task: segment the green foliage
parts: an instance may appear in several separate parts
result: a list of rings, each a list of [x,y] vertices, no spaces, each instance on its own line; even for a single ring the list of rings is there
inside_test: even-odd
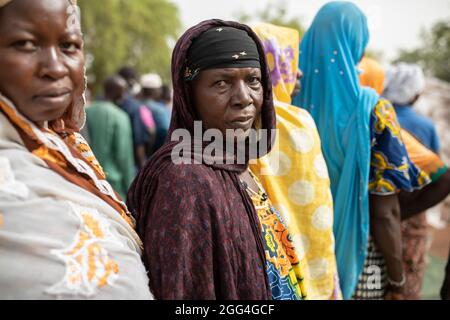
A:
[[[424,32],[422,36],[424,43],[422,47],[410,51],[404,50],[401,51],[399,56],[394,62],[404,61],[402,62],[418,63],[429,73],[445,81],[450,82],[450,20],[438,22],[434,25],[430,32]]]
[[[250,14],[246,13],[238,15],[237,20],[243,23],[257,21],[269,23],[279,26],[287,27],[295,29],[299,31],[301,38],[305,31],[304,27],[301,23],[301,19],[297,17],[293,17],[289,18],[287,15],[287,5],[285,1],[278,1],[275,3],[269,3],[266,8],[262,10],[255,13]]]
[[[85,40],[85,49],[88,60],[88,74],[96,90],[107,76],[114,73],[123,65],[132,65],[140,72],[158,72],[166,81],[170,76],[170,69],[171,49],[168,42],[177,38],[181,26],[177,7],[168,0],[79,0],[78,3],[81,9],[81,19]]]
[[[367,49],[365,52],[365,56],[368,56],[366,57],[371,58],[377,61],[382,61],[384,56],[383,51],[371,49]]]

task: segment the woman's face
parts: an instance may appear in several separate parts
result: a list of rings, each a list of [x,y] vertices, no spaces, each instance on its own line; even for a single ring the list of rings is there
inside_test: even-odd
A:
[[[84,84],[84,66],[83,43],[80,31],[76,24],[71,23],[75,17],[69,14],[69,0],[15,0],[0,10],[0,92],[12,101],[20,112],[29,119],[39,125],[46,121],[56,120],[62,116],[76,96],[80,94],[80,89]]]
[[[211,69],[202,71],[192,84],[192,94],[198,115],[203,124],[206,129],[219,129],[225,137],[227,129],[242,129],[245,136],[248,136],[255,121],[260,115],[263,102],[263,89],[261,81],[261,72],[259,68],[223,68],[221,69]]]

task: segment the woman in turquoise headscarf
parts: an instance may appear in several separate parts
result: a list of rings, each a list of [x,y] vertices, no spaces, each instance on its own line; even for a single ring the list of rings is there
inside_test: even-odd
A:
[[[397,194],[400,189],[410,191],[428,182],[428,177],[411,164],[398,131],[399,126],[392,106],[386,101],[381,99],[373,89],[360,87],[357,66],[363,56],[369,40],[369,34],[366,17],[357,6],[348,2],[331,2],[322,7],[303,39],[300,48],[300,69],[304,71],[302,82],[302,91],[294,100],[294,104],[308,110],[316,122],[323,144],[323,151],[329,170],[332,192],[335,203],[335,219],[334,230],[336,242],[336,255],[342,290],[345,299],[351,299],[359,282],[369,275],[363,272],[368,250],[370,255],[373,242],[369,247],[369,216],[372,220],[371,231],[385,258],[391,285],[398,285],[402,283],[400,223]],[[384,290],[380,291],[378,298],[383,298]],[[369,214],[369,194],[370,190],[371,209]],[[382,250],[390,246],[390,250]],[[381,273],[379,281],[383,281]]]

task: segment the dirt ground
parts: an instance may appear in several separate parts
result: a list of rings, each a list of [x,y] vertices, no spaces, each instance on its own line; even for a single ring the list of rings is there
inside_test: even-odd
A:
[[[439,293],[442,285],[445,274],[445,269],[448,259],[450,244],[450,224],[447,224],[446,228],[439,230],[430,227],[430,234],[432,238],[432,242],[427,259],[427,268],[425,273],[422,291],[422,299],[431,300],[435,300],[440,299]]]

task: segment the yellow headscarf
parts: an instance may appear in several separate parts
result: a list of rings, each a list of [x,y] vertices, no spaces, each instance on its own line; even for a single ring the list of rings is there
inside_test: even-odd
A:
[[[297,79],[299,52],[299,33],[294,29],[277,26],[265,23],[259,23],[252,26],[252,28],[262,41],[264,46],[268,63],[270,70],[273,89],[274,99],[286,103],[291,103],[291,95],[294,89]]]
[[[299,33],[293,29],[262,23],[251,26],[261,40],[265,49],[271,73],[278,130],[275,145],[270,154],[260,159],[250,166],[253,173],[258,176],[275,208],[288,228],[300,261],[300,266],[305,276],[304,286],[309,299],[341,299],[338,281],[334,247],[333,222],[333,205],[327,168],[321,150],[321,142],[314,121],[307,111],[290,105],[291,97],[297,77],[299,52]]]

